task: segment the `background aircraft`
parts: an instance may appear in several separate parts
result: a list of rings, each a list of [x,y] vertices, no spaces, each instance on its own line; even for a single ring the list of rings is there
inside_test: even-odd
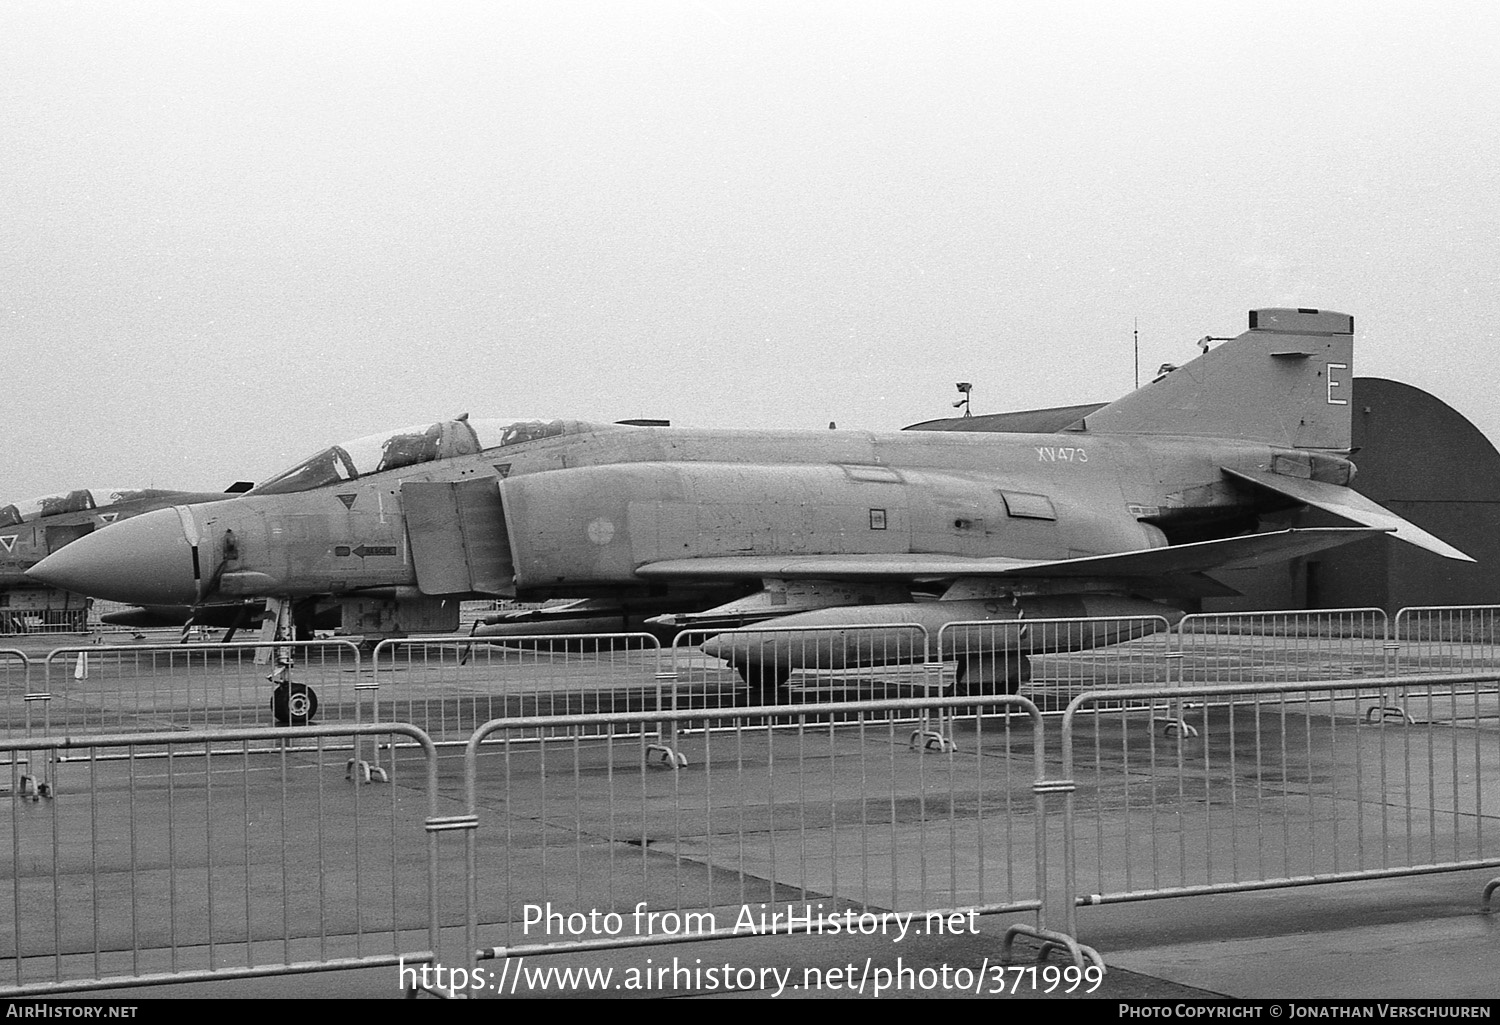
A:
[[[250,483],[239,483],[223,494],[151,489],[86,488],[0,506],[0,633],[21,633],[33,626],[86,630],[87,603],[82,596],[47,586],[27,577],[25,572],[51,553],[93,531],[138,514],[175,506],[216,502],[250,489]]]
[[[149,513],[52,555],[30,573],[44,583],[137,604],[189,604],[263,597],[278,607],[311,595],[331,594],[345,605],[344,630],[371,634],[455,629],[458,599],[488,596],[591,599],[593,612],[649,600],[687,611],[669,617],[672,626],[750,622],[794,631],[771,645],[762,633],[725,630],[703,647],[736,667],[760,696],[774,696],[794,669],[910,660],[926,654],[879,642],[839,655],[796,636],[797,629],[919,622],[933,630],[955,621],[1164,613],[1160,598],[1229,593],[1208,572],[1284,560],[1383,532],[1456,560],[1468,556],[1348,488],[1356,470],[1349,458],[1353,318],[1327,310],[1252,310],[1249,330],[1148,386],[1042,433],[729,431],[548,421],[447,421],[328,448],[232,501]],[[1014,688],[1026,672],[1022,661],[992,636],[959,653],[958,680],[968,690]],[[1332,512],[1357,526],[1257,532],[1263,517],[1306,505]]]

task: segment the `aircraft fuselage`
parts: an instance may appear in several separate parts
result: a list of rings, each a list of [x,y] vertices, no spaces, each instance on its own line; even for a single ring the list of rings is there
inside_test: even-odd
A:
[[[1165,546],[1175,517],[1231,523],[1255,509],[1255,500],[1228,484],[1221,467],[1269,471],[1279,452],[1270,446],[1187,438],[855,432],[747,432],[606,426],[367,476],[298,493],[255,495],[162,511],[136,521],[129,534],[140,566],[125,565],[105,596],[143,604],[187,604],[255,595],[298,596],[382,591],[410,595],[512,595],[527,600],[663,592],[634,573],[640,565],[664,560],[747,555],[935,554],[1057,560]],[[451,532],[453,545],[468,545],[469,581],[421,552],[434,530]],[[484,516],[462,516],[476,495],[493,506]],[[489,566],[479,582],[472,577],[476,561]],[[433,499],[456,494],[453,506]]]

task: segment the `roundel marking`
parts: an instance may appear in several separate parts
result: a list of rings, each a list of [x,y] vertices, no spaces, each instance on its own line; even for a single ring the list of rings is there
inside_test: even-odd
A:
[[[586,532],[589,539],[594,545],[603,546],[609,544],[614,537],[616,528],[612,521],[602,516],[589,522],[586,528]]]

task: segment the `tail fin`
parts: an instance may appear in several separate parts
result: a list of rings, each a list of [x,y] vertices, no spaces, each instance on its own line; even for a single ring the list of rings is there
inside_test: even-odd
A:
[[[1341,313],[1304,309],[1266,309],[1249,311],[1249,330],[1152,383],[1087,416],[1079,425],[1091,433],[1198,436],[1263,442],[1278,446],[1347,452],[1351,445],[1351,395],[1353,372],[1353,317]]]

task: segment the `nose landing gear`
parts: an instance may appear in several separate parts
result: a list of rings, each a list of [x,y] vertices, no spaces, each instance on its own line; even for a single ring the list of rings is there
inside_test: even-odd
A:
[[[316,714],[318,707],[317,693],[309,686],[295,682],[291,679],[294,662],[294,648],[283,645],[294,640],[296,636],[292,601],[285,599],[266,599],[266,616],[262,626],[262,639],[271,644],[276,668],[266,679],[276,685],[271,700],[271,708],[277,725],[290,726],[308,725]]]
[[[271,699],[271,706],[275,720],[280,725],[298,726],[308,725],[316,714],[318,707],[316,691],[304,684],[293,682],[290,678],[292,662],[287,658],[267,680],[277,685]]]

